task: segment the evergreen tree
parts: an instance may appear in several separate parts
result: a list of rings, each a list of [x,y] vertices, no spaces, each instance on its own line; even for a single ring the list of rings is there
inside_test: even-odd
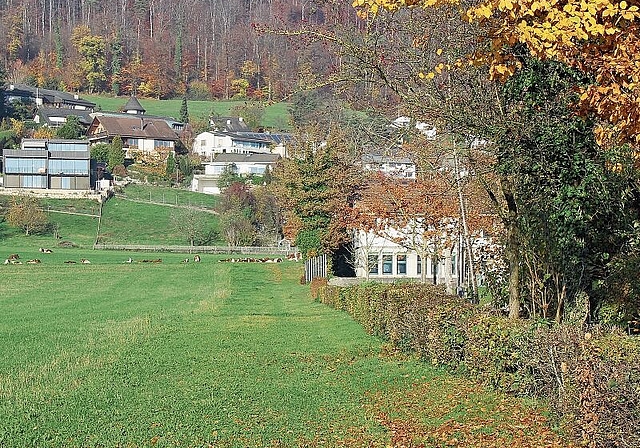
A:
[[[111,144],[111,148],[109,152],[109,159],[108,163],[109,169],[113,171],[115,167],[120,165],[124,165],[125,156],[125,152],[123,149],[123,143],[121,137],[117,134],[113,139]]]
[[[58,128],[56,135],[58,138],[67,139],[77,139],[84,135],[84,128],[80,123],[78,117],[73,115],[67,117],[65,124]]]
[[[180,114],[179,118],[181,122],[185,124],[189,122],[189,117],[187,99],[186,93],[182,99],[181,107],[180,110]]]

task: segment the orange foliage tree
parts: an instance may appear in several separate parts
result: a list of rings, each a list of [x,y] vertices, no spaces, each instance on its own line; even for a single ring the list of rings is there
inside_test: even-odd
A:
[[[440,182],[421,180],[409,183],[379,174],[374,177],[363,191],[360,200],[355,203],[347,217],[349,228],[366,236],[372,234],[383,238],[415,252],[420,256],[422,281],[426,283],[426,261],[429,257],[435,262],[439,259],[446,248],[451,248],[459,236],[459,214],[458,201],[454,191],[450,190]]]

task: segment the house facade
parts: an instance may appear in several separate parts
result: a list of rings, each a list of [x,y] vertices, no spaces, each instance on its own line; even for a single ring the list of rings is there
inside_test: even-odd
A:
[[[280,158],[278,154],[219,154],[212,162],[204,163],[205,173],[195,175],[192,181],[191,190],[193,191],[211,194],[220,194],[220,189],[218,185],[219,176],[228,169],[231,169],[240,176],[264,175],[267,170],[273,169]]]
[[[387,238],[362,230],[356,230],[353,236],[353,260],[356,277],[369,280],[384,281],[410,280],[417,281],[425,280],[430,283],[434,283],[444,285],[448,291],[453,292],[463,283],[463,276],[459,274],[464,271],[463,264],[464,258],[460,250],[461,245],[454,245],[441,251],[438,257],[425,255],[423,260],[416,250],[410,249]]]
[[[365,171],[379,172],[384,175],[399,179],[408,180],[414,180],[418,177],[416,176],[417,168],[416,163],[408,157],[368,153],[363,155],[361,160],[362,166]]]
[[[217,154],[238,154],[243,155],[256,153],[265,154],[271,153],[270,140],[257,136],[244,136],[239,134],[221,131],[206,131],[196,136],[193,145],[193,152],[199,155],[206,160],[212,161]]]
[[[116,136],[120,136],[123,142],[123,147],[127,158],[134,159],[139,154],[166,153],[174,151],[178,137],[176,133],[167,123],[164,119],[147,117],[143,115],[125,114],[96,114],[87,132],[88,137],[91,144],[102,143],[111,143]]]
[[[92,186],[92,174],[90,160],[89,142],[85,140],[69,140],[23,139],[20,149],[4,149],[3,157],[4,177],[4,188],[13,188],[73,190],[90,190]]]

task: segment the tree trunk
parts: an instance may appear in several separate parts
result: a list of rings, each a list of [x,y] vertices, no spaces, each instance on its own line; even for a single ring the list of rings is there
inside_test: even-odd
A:
[[[514,319],[518,319],[520,315],[520,262],[519,245],[517,235],[517,231],[514,224],[510,221],[507,231],[507,244],[505,250],[509,268],[509,318]]]

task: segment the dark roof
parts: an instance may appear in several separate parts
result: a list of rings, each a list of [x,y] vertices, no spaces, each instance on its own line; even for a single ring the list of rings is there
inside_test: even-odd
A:
[[[259,163],[273,163],[277,162],[280,157],[278,154],[264,154],[256,153],[246,154],[222,153],[215,156],[214,162],[225,163],[238,163],[242,162]]]
[[[211,127],[215,130],[231,132],[247,132],[251,130],[244,121],[242,117],[210,117],[210,123]]]
[[[92,110],[96,105],[95,103],[85,100],[74,94],[55,90],[43,89],[22,84],[11,84],[6,90],[6,96],[12,97],[10,96],[35,99],[38,98],[42,99],[42,103],[45,104],[64,105],[85,107]]]
[[[147,117],[130,115],[123,114],[119,116],[101,115],[95,116],[92,124],[90,130],[91,135],[100,135],[95,132],[98,124],[101,124],[108,136],[114,136],[119,135],[122,137],[152,139],[174,141],[179,140],[173,129],[162,119],[152,119]]]
[[[184,123],[178,121],[172,117],[164,117],[153,115],[149,115],[145,113],[142,117],[146,120],[154,119],[163,120],[171,127],[176,131],[184,129]],[[101,116],[110,116],[115,117],[134,118],[139,119],[141,114],[133,114],[122,112],[101,111],[92,113],[92,117]]]
[[[238,135],[256,139],[265,140],[278,144],[286,143],[292,140],[292,135],[287,133],[274,133],[242,132],[237,132],[236,134]]]
[[[140,103],[135,96],[131,96],[123,108],[125,112],[129,111],[133,111],[140,112],[144,114],[146,111],[142,105]]]
[[[90,125],[92,121],[91,113],[89,110],[73,109],[63,108],[45,107],[41,107],[36,111],[48,124],[52,124],[51,117],[64,117],[65,119],[70,115],[77,116],[80,123],[86,126]]]

